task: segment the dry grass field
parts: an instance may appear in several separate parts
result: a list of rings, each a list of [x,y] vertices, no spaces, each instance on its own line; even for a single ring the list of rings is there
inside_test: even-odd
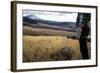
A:
[[[36,36],[24,35],[23,38],[23,62],[27,62],[42,61],[48,61],[63,60],[74,60],[81,59],[80,49],[79,45],[79,41],[78,40],[68,39],[67,37],[57,36]]]
[[[43,28],[35,28],[28,26],[23,26],[23,62],[30,62],[45,61],[54,61],[58,60],[56,61],[63,60],[80,60],[81,58],[80,47],[79,40],[75,39],[68,38],[67,36],[75,36],[76,34],[75,32],[60,30],[51,29]],[[89,55],[91,58],[91,50],[90,43],[86,43],[88,44],[89,51]]]

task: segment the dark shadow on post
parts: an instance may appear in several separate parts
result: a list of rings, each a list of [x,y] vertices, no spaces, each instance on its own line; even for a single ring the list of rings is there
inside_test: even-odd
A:
[[[89,28],[90,23],[91,15],[90,13],[78,13],[77,22],[76,21],[76,26],[82,30],[77,31],[81,33],[78,34],[79,37],[80,35],[79,40],[80,46],[80,50],[82,55],[82,59],[89,59],[88,49],[87,44],[87,39],[90,32],[90,26]]]

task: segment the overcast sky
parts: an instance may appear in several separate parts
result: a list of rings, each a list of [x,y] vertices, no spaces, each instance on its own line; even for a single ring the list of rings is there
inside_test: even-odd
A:
[[[60,21],[65,22],[76,22],[77,17],[77,13],[67,12],[59,12],[45,11],[35,11],[23,10],[23,16],[32,15],[34,15],[42,19],[53,21],[59,21],[62,22]]]

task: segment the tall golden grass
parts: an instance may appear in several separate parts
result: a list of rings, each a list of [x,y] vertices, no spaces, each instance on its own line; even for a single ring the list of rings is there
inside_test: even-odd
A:
[[[78,40],[68,39],[67,37],[59,36],[36,36],[24,35],[23,38],[23,62],[27,62],[40,61],[47,60],[45,61],[53,60],[55,59],[50,56],[50,55],[54,54],[58,52],[63,48],[68,48],[68,52],[67,53],[71,55],[71,59],[81,59],[81,55],[80,50],[79,42]],[[56,56],[57,59],[57,57],[59,58],[62,56]]]

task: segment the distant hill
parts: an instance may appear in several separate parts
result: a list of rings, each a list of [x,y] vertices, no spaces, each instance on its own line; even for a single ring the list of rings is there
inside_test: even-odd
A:
[[[63,27],[67,27],[71,29],[71,28],[75,28],[76,27],[75,22],[63,22],[51,21],[42,19],[34,15],[30,15],[26,16],[23,16],[23,22],[34,24],[38,24],[37,25],[40,23],[45,24],[52,26]]]

